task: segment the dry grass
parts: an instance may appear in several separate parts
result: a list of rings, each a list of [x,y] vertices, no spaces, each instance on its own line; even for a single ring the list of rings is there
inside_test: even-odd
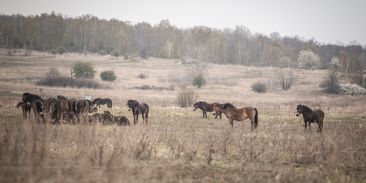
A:
[[[177,78],[185,78],[190,66],[178,64],[175,60],[150,59],[134,62],[106,56],[68,54],[53,56],[33,51],[30,57],[0,55],[0,153],[0,182],[364,182],[366,178],[366,118],[365,107],[366,98],[362,96],[341,96],[322,94],[318,86],[327,72],[318,70],[312,71],[299,70],[293,71],[297,80],[295,85],[285,92],[281,90],[278,81],[272,79],[279,69],[273,68],[243,67],[231,65],[212,65],[208,68],[205,87],[195,90],[201,100],[216,102],[231,102],[238,106],[256,106],[259,111],[259,129],[251,133],[249,120],[242,123],[234,123],[234,128],[230,127],[226,118],[215,120],[211,114],[208,119],[202,119],[200,112],[193,112],[191,108],[184,109],[175,107],[176,98],[179,88],[174,90],[139,90],[131,88],[146,85],[168,87],[172,85],[180,86],[169,78],[174,72]],[[61,94],[71,97],[80,98],[86,95],[109,97],[113,99],[113,114],[126,116],[133,119],[126,107],[126,100],[133,98],[149,103],[151,107],[149,125],[140,124],[129,127],[77,124],[45,125],[32,121],[21,119],[21,112],[13,107],[25,91],[37,93],[45,97]],[[97,73],[113,68],[118,78],[108,90],[47,87],[34,86],[35,81],[46,73],[51,66],[56,66],[64,75],[69,74],[70,68],[75,61],[88,61],[96,65]],[[312,125],[311,132],[304,132],[301,119],[294,116],[294,108],[299,102],[315,107],[321,107],[326,113],[324,131],[320,134],[316,132],[316,125]],[[268,92],[263,94],[255,94],[249,86],[257,81],[267,81]],[[135,77],[142,72],[150,76],[142,80]]]

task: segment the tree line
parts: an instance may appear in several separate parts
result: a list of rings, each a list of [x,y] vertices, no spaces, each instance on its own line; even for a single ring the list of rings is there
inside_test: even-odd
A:
[[[134,25],[128,22],[115,19],[106,20],[90,15],[84,15],[77,17],[70,17],[53,13],[28,16],[19,15],[0,15],[0,46],[4,48],[24,48],[32,50],[67,52],[90,52],[102,54],[111,54],[117,56],[130,56],[170,58],[191,58],[206,62],[225,64],[235,64],[265,66],[320,68],[327,68],[336,65],[347,71],[363,68],[366,61],[366,49],[359,45],[344,45],[322,44],[314,40],[304,40],[297,37],[282,37],[277,33],[266,35],[252,33],[246,26],[238,26],[233,29],[226,29],[222,30],[203,26],[197,26],[190,28],[178,28],[165,19],[156,25],[152,25],[146,22],[138,23]]]

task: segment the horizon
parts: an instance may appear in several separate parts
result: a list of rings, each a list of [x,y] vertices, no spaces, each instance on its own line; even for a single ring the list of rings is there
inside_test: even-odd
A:
[[[329,1],[318,2],[314,0],[303,2],[293,2],[290,0],[282,0],[279,2],[273,2],[261,0],[254,3],[253,2],[230,0],[224,3],[220,0],[195,2],[190,0],[183,3],[165,0],[160,0],[152,2],[142,0],[121,2],[113,0],[108,0],[101,4],[94,0],[86,2],[82,1],[51,2],[46,0],[37,0],[32,2],[20,0],[11,1],[5,0],[0,0],[3,5],[0,9],[0,13],[8,15],[20,14],[24,16],[37,15],[44,13],[49,14],[53,12],[64,16],[73,18],[88,14],[105,20],[116,19],[125,22],[129,22],[133,25],[142,22],[146,22],[152,25],[156,25],[162,20],[169,20],[170,23],[180,29],[188,29],[197,26],[203,26],[224,31],[227,28],[234,29],[238,26],[244,26],[249,29],[252,34],[260,34],[268,36],[274,32],[279,33],[281,37],[296,37],[302,40],[315,40],[322,44],[332,44],[345,46],[350,45],[359,45],[366,48],[366,36],[363,35],[366,30],[366,23],[360,21],[359,19],[366,16],[366,12],[362,11],[362,7],[366,7],[366,2],[358,0],[333,2]]]

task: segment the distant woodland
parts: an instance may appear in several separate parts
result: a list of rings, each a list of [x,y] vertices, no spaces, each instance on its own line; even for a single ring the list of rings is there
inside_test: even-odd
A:
[[[366,62],[366,49],[357,44],[343,45],[324,44],[313,40],[304,40],[298,37],[282,37],[278,32],[267,35],[253,33],[244,26],[238,26],[234,29],[226,29],[222,30],[201,26],[190,28],[178,28],[165,19],[155,26],[145,22],[134,25],[128,22],[115,19],[107,20],[90,15],[85,15],[78,17],[68,17],[57,13],[45,14],[30,16],[0,14],[0,47],[11,49],[16,48],[45,51],[55,53],[74,52],[108,54],[127,57],[136,56],[145,58],[150,57],[192,59],[196,59],[201,61],[222,64],[236,64],[262,66],[291,67],[318,68],[316,69],[328,68],[336,66],[344,70],[355,72],[357,70],[362,71]]]

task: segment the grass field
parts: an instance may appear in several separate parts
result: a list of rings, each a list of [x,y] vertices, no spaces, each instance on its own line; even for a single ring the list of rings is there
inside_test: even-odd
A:
[[[279,89],[277,75],[280,69],[267,67],[248,67],[233,65],[207,65],[207,85],[200,89],[194,88],[199,100],[214,102],[230,102],[238,106],[256,106],[259,112],[259,128],[251,133],[249,121],[235,122],[232,129],[223,114],[223,119],[215,119],[210,113],[208,119],[202,119],[202,113],[192,111],[192,108],[178,108],[176,102],[177,94],[190,77],[191,65],[182,64],[177,60],[168,60],[152,58],[145,60],[126,60],[109,56],[69,54],[53,56],[46,53],[33,52],[31,56],[24,57],[21,53],[14,56],[6,56],[6,50],[0,50],[0,182],[366,182],[366,96],[327,95],[321,92],[318,86],[327,72],[323,70],[294,70],[296,84],[286,92]],[[32,92],[47,98],[60,94],[73,98],[82,98],[87,95],[112,98],[114,103],[111,112],[116,115],[126,115],[131,121],[132,117],[126,106],[127,99],[135,99],[148,103],[151,107],[149,123],[126,127],[102,125],[77,124],[43,125],[31,120],[22,120],[21,111],[15,107],[23,92]],[[97,71],[96,79],[100,82],[99,73],[104,70],[113,69],[118,77],[114,83],[104,83],[111,89],[88,89],[43,87],[33,84],[40,78],[44,77],[50,67],[55,67],[65,75],[70,75],[71,66],[78,61],[94,63]],[[313,124],[310,131],[304,131],[302,118],[294,116],[296,105],[301,103],[314,107],[319,107],[325,111],[325,126],[321,134],[316,132],[317,125]],[[262,81],[268,84],[268,92],[263,94],[254,93],[250,87],[255,81]],[[133,89],[145,85],[173,88],[168,90],[147,90]],[[137,76],[142,73],[148,76],[144,80]]]

